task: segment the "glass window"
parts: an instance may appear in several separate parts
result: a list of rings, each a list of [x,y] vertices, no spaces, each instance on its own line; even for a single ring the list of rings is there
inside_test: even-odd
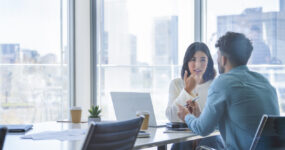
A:
[[[0,93],[0,124],[13,123],[30,123],[62,119],[67,118],[69,105],[68,91],[69,87],[68,71],[69,53],[67,45],[67,0],[47,0],[1,0],[0,9],[0,16],[1,20],[0,29]]]
[[[266,77],[277,90],[278,94],[281,111],[284,115],[285,109],[285,93],[284,95],[285,87],[285,65],[284,67],[285,59],[285,53],[284,49],[285,45],[285,2],[282,0],[250,0],[252,1],[241,0],[237,1],[233,0],[214,0],[216,1],[207,0],[207,10],[206,41],[210,48],[215,60],[216,58],[216,50],[214,46],[217,39],[228,31],[240,32],[245,34],[252,41],[254,49],[251,57],[249,61],[249,68],[262,74]],[[225,6],[235,6],[233,7],[223,7]]]
[[[194,40],[194,1],[184,0],[100,0],[97,5],[99,10],[98,17],[99,26],[97,43],[98,41],[99,47],[97,53],[98,58],[97,67],[98,73],[97,77],[98,103],[103,107],[103,117],[107,119],[115,119],[115,115],[110,96],[110,91],[122,91],[145,92],[150,92],[156,116],[159,120],[166,120],[165,111],[168,100],[168,89],[170,81],[175,77],[179,77],[181,66],[186,49]]]

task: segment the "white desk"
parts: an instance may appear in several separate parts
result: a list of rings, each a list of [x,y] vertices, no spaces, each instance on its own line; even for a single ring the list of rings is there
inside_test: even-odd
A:
[[[17,150],[21,149],[25,150],[80,150],[84,139],[76,141],[69,141],[47,140],[39,140],[23,139],[19,138],[24,134],[8,134],[5,139],[4,150]],[[158,149],[165,149],[167,144],[175,143],[185,141],[196,140],[194,139],[204,138],[191,133],[163,133],[165,130],[165,128],[149,128],[150,136],[149,138],[137,138],[134,149],[139,149],[153,147],[158,147]],[[76,129],[80,128],[83,129],[88,128],[88,123],[79,124],[63,123],[49,122],[43,123],[35,124],[33,129],[25,134],[37,133],[45,131],[60,131],[70,129]],[[219,132],[215,132],[208,136],[219,135]]]

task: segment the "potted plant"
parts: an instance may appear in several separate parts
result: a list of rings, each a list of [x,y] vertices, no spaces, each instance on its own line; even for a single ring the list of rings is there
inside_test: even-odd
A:
[[[94,106],[96,105],[91,105],[90,109],[88,110],[90,114],[90,116],[88,118],[88,123],[93,122],[91,121],[96,122],[100,122],[101,120],[100,114],[102,110],[100,109],[98,105]]]

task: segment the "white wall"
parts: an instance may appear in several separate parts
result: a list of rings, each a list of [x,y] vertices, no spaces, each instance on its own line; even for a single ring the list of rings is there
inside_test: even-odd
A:
[[[90,86],[91,82],[90,77],[90,0],[75,0],[75,58],[76,66],[75,70],[76,82],[76,105],[82,107],[83,112],[82,116],[82,120],[87,120],[88,114],[88,110],[90,106]]]

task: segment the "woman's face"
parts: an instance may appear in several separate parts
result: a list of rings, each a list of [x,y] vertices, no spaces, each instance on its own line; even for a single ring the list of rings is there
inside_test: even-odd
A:
[[[205,72],[207,68],[208,61],[208,57],[207,56],[204,52],[200,51],[197,51],[194,55],[190,60],[188,63],[188,67],[190,71],[190,73],[194,75],[195,74],[199,76],[202,76]]]

